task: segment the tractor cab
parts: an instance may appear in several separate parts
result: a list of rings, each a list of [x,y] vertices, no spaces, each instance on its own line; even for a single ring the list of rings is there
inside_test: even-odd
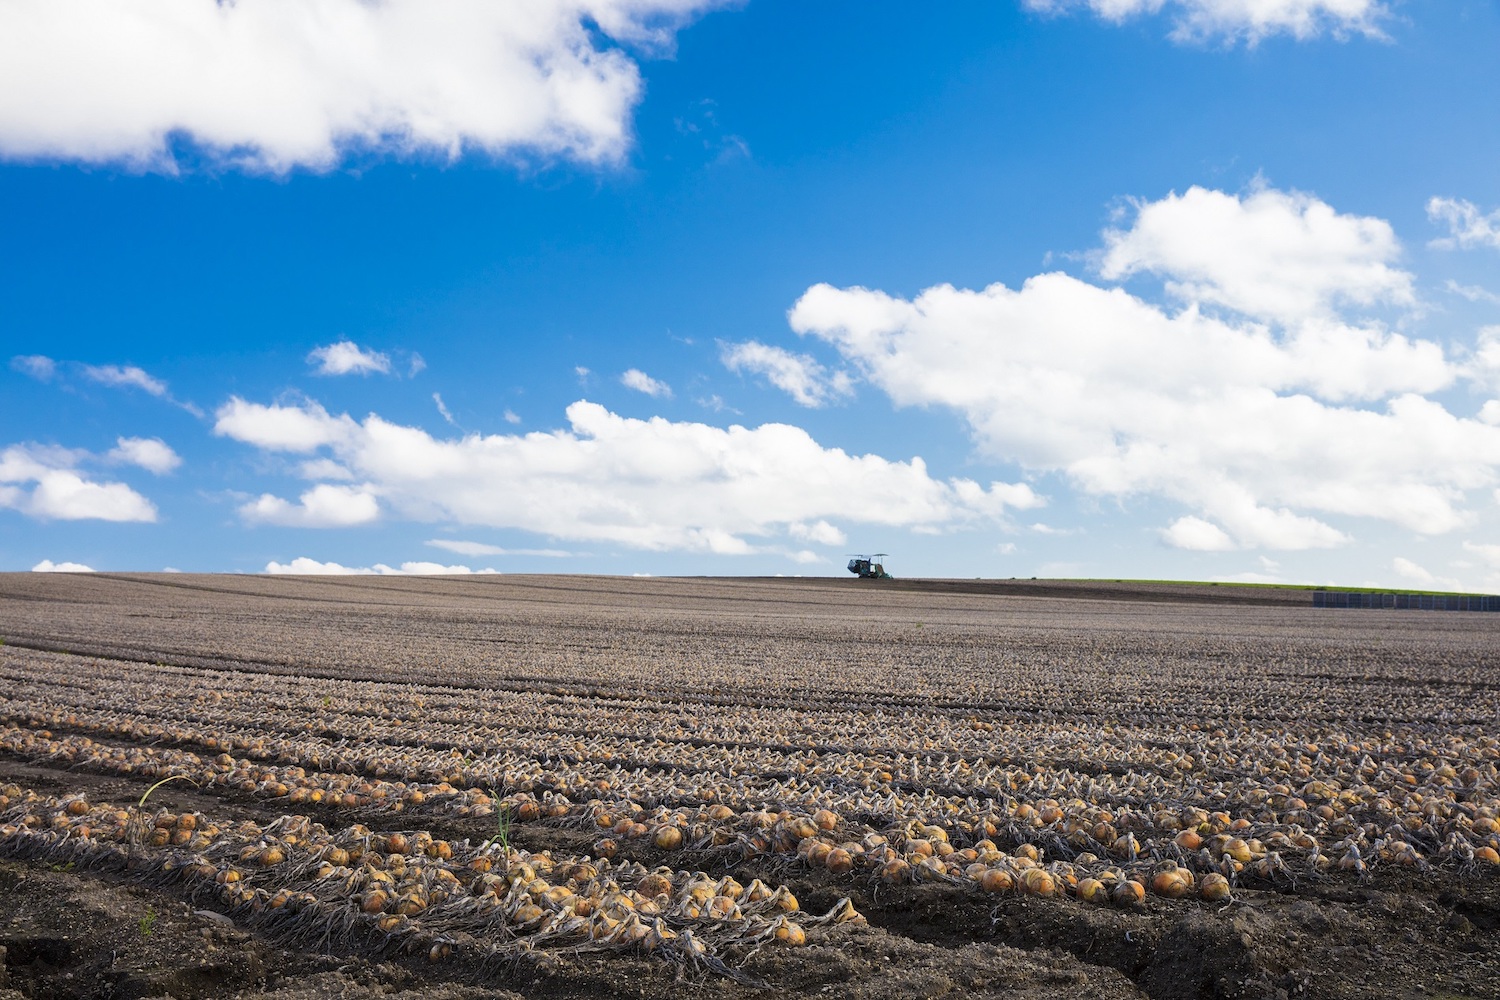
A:
[[[888,553],[876,553],[871,555],[854,555],[850,560],[847,566],[848,571],[863,579],[890,579],[890,574],[885,570],[882,560]]]

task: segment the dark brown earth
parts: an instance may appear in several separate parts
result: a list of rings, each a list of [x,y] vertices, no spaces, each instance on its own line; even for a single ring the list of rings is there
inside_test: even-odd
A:
[[[742,970],[767,984],[765,990],[712,976],[685,978],[674,968],[630,956],[560,958],[556,965],[511,970],[435,969],[424,961],[322,951],[267,938],[198,903],[134,883],[124,876],[0,860],[0,945],[7,949],[0,998],[270,997],[321,999],[364,996],[466,1000],[470,998],[835,996],[889,1000],[905,997],[1148,997],[1158,1000],[1216,997],[1487,998],[1500,996],[1500,887],[1496,880],[1446,879],[1436,886],[1388,875],[1363,886],[1340,880],[1287,892],[1245,889],[1227,906],[1150,899],[1138,913],[1089,908],[1070,901],[982,897],[945,885],[877,887],[802,871],[790,863],[739,866],[731,871],[745,883],[756,876],[789,884],[810,911],[849,895],[871,926],[815,933],[809,948],[754,955]],[[146,784],[4,761],[0,779],[43,790],[87,790],[91,799],[130,802]],[[267,811],[254,801],[232,803],[167,785],[152,796],[166,808],[265,820]],[[581,835],[541,828],[517,838],[526,849],[588,850]],[[448,836],[482,832],[455,824],[441,831]],[[638,847],[639,858],[649,862],[662,852]]]
[[[949,885],[889,886],[807,869],[791,859],[729,864],[730,874],[788,884],[811,912],[849,895],[871,925],[814,930],[808,947],[739,956],[745,983],[626,955],[558,955],[524,966],[481,968],[459,961],[436,967],[416,958],[273,939],[181,894],[144,885],[123,871],[84,871],[13,858],[0,861],[0,998],[274,997],[287,999],[377,996],[415,1000],[516,997],[926,997],[1289,998],[1500,998],[1500,878],[1493,869],[1417,874],[1382,868],[1365,884],[1341,875],[1280,886],[1247,884],[1226,904],[1150,899],[1135,912],[1094,908],[1069,900],[985,896]],[[10,645],[120,657],[202,661],[244,670],[290,671],[298,667],[296,650],[275,657],[225,643],[213,646],[147,620],[189,614],[180,600],[171,611],[144,601],[129,612],[104,606],[95,582],[68,592],[39,589],[33,579],[0,578],[0,633]],[[1058,613],[1060,628],[1085,605],[1118,622],[1148,604],[1158,623],[1173,607],[1300,607],[1310,600],[1307,592],[1157,585],[1030,581],[891,581],[877,594],[889,606],[960,597],[1017,601],[1032,620]],[[139,798],[149,782],[0,756],[0,779],[51,794],[84,790],[92,801],[127,804]],[[153,805],[265,822],[282,810],[250,797],[200,793],[177,783],[154,792]],[[520,847],[586,853],[590,840],[567,830],[540,825],[517,828]],[[833,603],[848,601],[859,581],[799,581],[787,598],[815,603],[824,587]],[[197,597],[215,592],[211,578],[134,577],[134,593],[189,585]],[[408,580],[350,593],[350,600],[398,601],[400,588],[420,591],[424,582]],[[1479,629],[1479,649],[1500,637],[1489,622],[1444,618],[1440,629]],[[445,837],[484,837],[478,821],[431,828]],[[577,578],[541,579],[534,599],[554,599]],[[774,606],[777,581],[752,581],[755,601]],[[625,854],[653,864],[665,856],[651,847],[627,843]],[[126,613],[138,616],[128,630],[104,627]],[[239,585],[231,580],[220,610],[232,608]],[[329,809],[312,815],[325,822],[348,820]],[[691,869],[679,851],[670,863]],[[1383,629],[1395,619],[1366,618]]]

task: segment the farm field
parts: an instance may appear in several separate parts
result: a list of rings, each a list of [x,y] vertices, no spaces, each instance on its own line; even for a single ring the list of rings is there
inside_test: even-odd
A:
[[[696,997],[1500,997],[1500,614],[1313,610],[1307,591],[1130,583],[498,576],[458,578],[0,574],[0,997]]]

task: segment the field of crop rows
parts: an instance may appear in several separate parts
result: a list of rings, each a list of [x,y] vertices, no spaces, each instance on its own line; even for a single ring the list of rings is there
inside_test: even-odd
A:
[[[45,894],[125,893],[119,906],[144,908],[134,969],[112,942],[109,971],[78,941],[61,960],[13,917],[3,934],[8,986],[26,996],[89,996],[84,980],[205,997],[290,985],[334,997],[362,976],[427,996],[800,994],[1069,996],[1109,989],[1116,997],[1500,995],[1500,615],[1312,609],[1307,593],[1155,586],[541,577],[438,579],[8,574],[0,588],[0,888],[35,909]],[[151,937],[221,952],[276,948],[280,970],[232,956],[207,964]]]

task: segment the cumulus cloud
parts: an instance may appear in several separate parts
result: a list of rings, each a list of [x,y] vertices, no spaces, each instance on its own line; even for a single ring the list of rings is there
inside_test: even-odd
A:
[[[1482,388],[1500,392],[1500,325],[1493,325],[1482,328],[1477,335],[1474,349],[1466,367],[1466,375]]]
[[[1028,486],[997,483],[987,487],[968,479],[934,480],[919,457],[903,462],[822,447],[800,428],[780,424],[719,428],[699,423],[628,419],[584,400],[568,407],[569,429],[520,435],[471,435],[445,440],[373,415],[358,423],[345,415],[333,417],[316,404],[262,406],[235,399],[221,409],[217,432],[268,450],[301,451],[323,448],[358,476],[383,507],[409,519],[526,530],[558,538],[611,542],[646,550],[682,550],[734,554],[755,551],[749,539],[788,534],[793,526],[832,520],[936,529],[1003,518],[1007,509],[1042,503]]]
[[[273,172],[332,168],[350,151],[452,159],[470,150],[497,157],[525,153],[599,163],[618,161],[630,143],[630,116],[643,91],[639,70],[621,42],[649,54],[669,50],[676,29],[716,0],[311,0],[307,2],[187,0],[25,0],[0,4],[0,154],[15,158],[53,157],[88,162],[122,162],[166,170],[177,169],[175,150],[187,141],[213,164]]]
[[[42,355],[18,355],[11,358],[10,366],[13,370],[23,373],[39,381],[49,381],[55,376],[57,367],[56,363],[52,358]]]
[[[317,403],[309,403],[303,406],[266,405],[251,403],[237,397],[233,397],[216,412],[215,434],[225,436],[269,450],[308,453],[357,433],[358,424],[348,416],[332,417]]]
[[[1432,240],[1429,245],[1443,249],[1485,247],[1500,248],[1500,208],[1485,214],[1476,204],[1463,199],[1432,197],[1427,204],[1427,214],[1434,223],[1446,224],[1451,235]]]
[[[284,526],[318,528],[355,526],[370,523],[379,517],[380,510],[377,498],[364,487],[326,484],[320,484],[301,494],[298,503],[294,504],[268,493],[240,507],[239,512],[246,521]]]
[[[345,340],[316,348],[307,355],[307,362],[315,367],[315,375],[336,376],[351,374],[390,373],[391,361],[388,354],[365,349],[349,340]]]
[[[1436,344],[1345,323],[1324,311],[1333,303],[1405,298],[1408,281],[1375,268],[1323,267],[1325,277],[1312,281],[1245,254],[1243,276],[1213,256],[1194,272],[1171,238],[1123,239],[1135,249],[1117,259],[1145,262],[1174,281],[1187,306],[1174,313],[1127,293],[1056,273],[1033,276],[1017,290],[998,284],[976,291],[937,285],[910,300],[863,288],[812,287],[789,314],[793,330],[827,341],[899,406],[948,405],[966,418],[983,452],[1037,471],[1062,473],[1086,493],[1167,497],[1192,509],[1164,532],[1167,543],[1187,548],[1255,547],[1292,549],[1334,546],[1349,539],[1317,515],[1372,517],[1423,533],[1452,531],[1468,519],[1466,493],[1500,481],[1500,430],[1477,420],[1459,418],[1422,394],[1448,386],[1463,373]],[[1367,237],[1379,227],[1353,226],[1295,196],[1270,202],[1271,214],[1295,221],[1307,241],[1325,247],[1329,230],[1343,232],[1350,258],[1381,265]],[[1266,211],[1223,196],[1191,199],[1212,213]],[[1266,254],[1327,261],[1284,238],[1261,243]],[[1193,294],[1256,312],[1244,317],[1207,315]],[[1250,300],[1258,286],[1275,305],[1269,311]],[[1257,317],[1312,317],[1269,326]],[[1272,285],[1283,277],[1293,288],[1279,296]],[[1302,225],[1313,215],[1330,224]]]
[[[156,507],[124,483],[92,481],[77,466],[92,457],[84,451],[18,443],[0,451],[0,508],[10,508],[37,519],[78,520],[93,519],[120,522],[154,522],[157,517]]]
[[[750,341],[736,344],[725,343],[720,345],[722,363],[732,371],[745,371],[762,376],[787,393],[799,404],[808,407],[820,407],[834,399],[853,394],[852,380],[846,371],[830,372],[809,355],[793,353],[781,348]]]
[[[811,524],[793,523],[788,526],[788,534],[793,538],[822,545],[842,546],[847,543],[847,536],[843,531],[826,521],[820,520]]]
[[[49,573],[53,572],[64,573],[91,573],[96,572],[93,568],[83,564],[67,561],[56,563],[49,559],[45,559],[31,567],[31,572]]]
[[[169,446],[159,438],[119,437],[117,441],[117,446],[105,456],[112,461],[138,466],[158,475],[169,473],[182,465],[182,458]]]
[[[641,392],[655,398],[671,398],[672,390],[667,383],[653,378],[641,370],[632,368],[623,373],[620,378],[621,384],[633,390]]]
[[[463,565],[445,565],[428,561],[412,561],[402,563],[400,569],[401,573],[407,575],[464,575],[476,573],[481,574],[494,574],[498,572],[492,568],[475,570]],[[377,569],[384,568],[377,565]]]
[[[268,562],[264,572],[268,574],[327,575],[451,575],[496,574],[496,570],[489,568],[475,570],[463,565],[445,566],[434,562],[420,561],[404,562],[398,568],[378,563],[371,567],[348,567],[332,561],[322,562],[306,557],[297,557],[289,563]]]
[[[1252,317],[1286,323],[1333,316],[1336,305],[1414,304],[1413,276],[1393,266],[1401,250],[1391,226],[1382,219],[1341,214],[1314,196],[1260,186],[1245,197],[1195,186],[1180,196],[1174,193],[1156,202],[1136,202],[1134,224],[1127,230],[1107,230],[1099,271],[1108,280],[1120,280],[1141,272],[1164,276],[1168,293],[1183,301],[1223,306]]]
[[[1253,46],[1266,37],[1285,34],[1304,40],[1328,33],[1340,38],[1356,34],[1381,38],[1380,22],[1389,15],[1386,6],[1378,0],[1022,0],[1027,8],[1044,13],[1060,13],[1083,8],[1108,21],[1120,23],[1132,18],[1168,13],[1173,21],[1172,37],[1179,41],[1204,41],[1220,38],[1231,41],[1242,40]]]
[[[264,572],[268,574],[333,575],[374,575],[378,570],[369,567],[361,568],[348,567],[332,561],[322,562],[306,557],[296,557],[289,563],[284,564],[273,560],[267,563]]]

